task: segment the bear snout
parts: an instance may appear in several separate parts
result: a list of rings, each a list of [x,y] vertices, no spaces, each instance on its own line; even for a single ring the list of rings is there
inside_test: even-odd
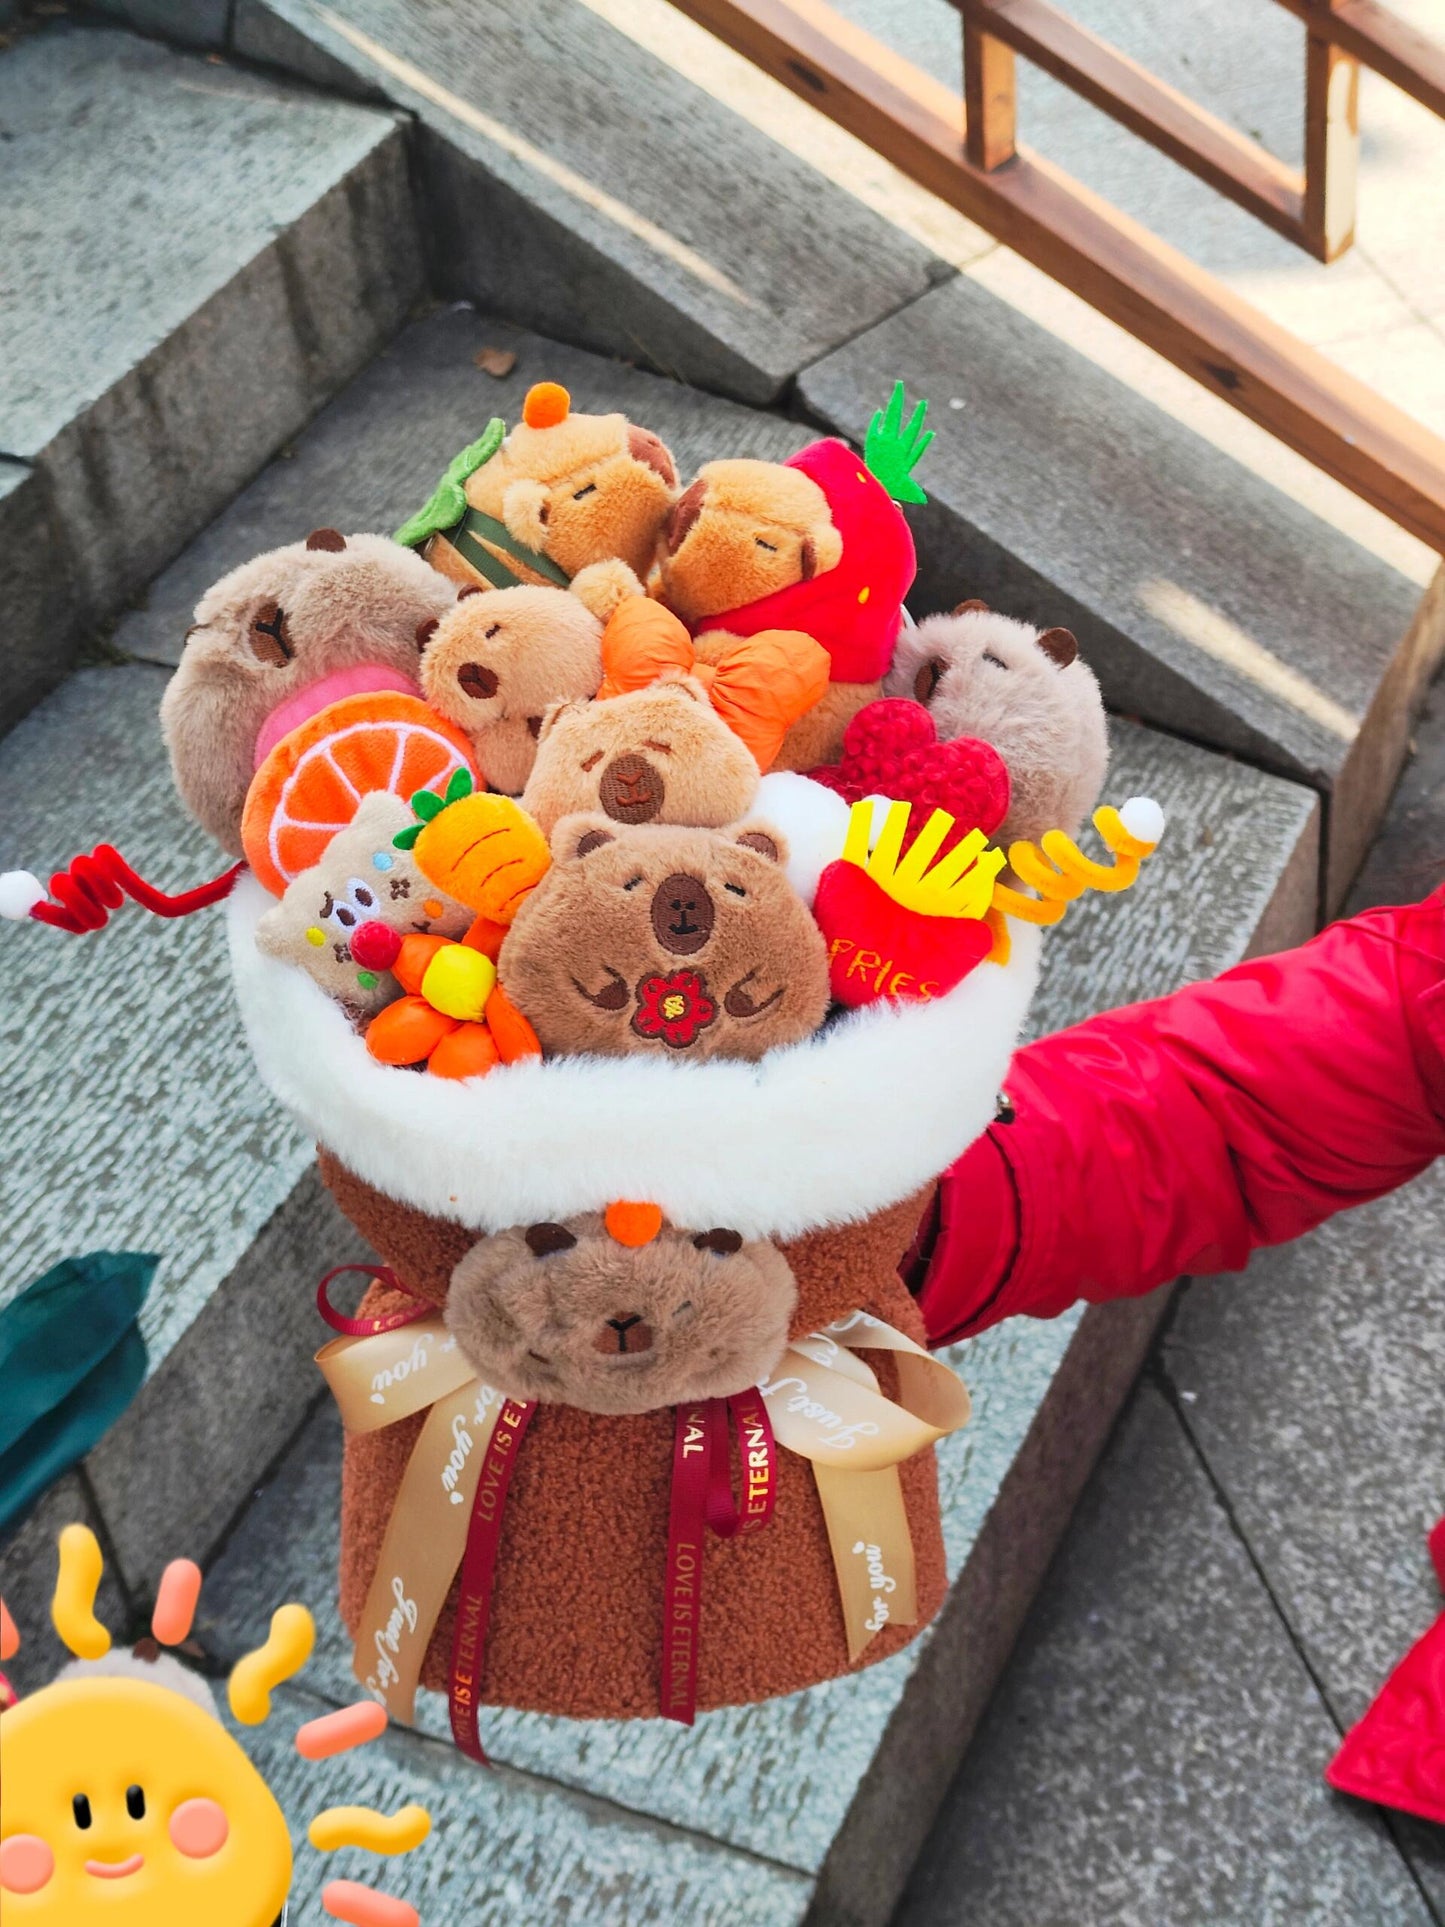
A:
[[[456,680],[464,695],[475,700],[489,700],[497,695],[499,688],[499,678],[496,672],[490,668],[473,662],[466,662],[457,670]]]
[[[593,1349],[605,1354],[633,1356],[648,1352],[653,1346],[653,1329],[638,1313],[624,1313],[605,1320],[599,1327],[593,1338]]]
[[[674,874],[662,880],[654,894],[651,909],[651,920],[655,936],[664,949],[675,955],[688,956],[702,949],[712,936],[717,911],[707,889],[701,879],[685,874]]]
[[[614,759],[604,769],[599,786],[599,802],[608,816],[624,824],[633,825],[650,821],[662,811],[665,795],[665,782],[661,772],[639,754],[628,753]]]

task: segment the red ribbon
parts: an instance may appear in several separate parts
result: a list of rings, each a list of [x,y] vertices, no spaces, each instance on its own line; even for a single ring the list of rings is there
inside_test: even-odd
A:
[[[727,1400],[715,1399],[677,1407],[665,1582],[660,1702],[663,1716],[691,1726],[696,1712],[704,1543],[708,1529],[726,1539],[767,1526],[776,1504],[776,1447],[762,1396],[755,1388]],[[744,1492],[740,1501],[733,1495],[729,1417],[739,1430]]]
[[[337,1332],[350,1337],[368,1337],[399,1328],[436,1313],[438,1308],[400,1280],[389,1267],[356,1264],[335,1267],[322,1278],[317,1287],[317,1308],[324,1321]],[[388,1289],[403,1293],[417,1301],[414,1307],[372,1317],[354,1318],[336,1311],[329,1301],[329,1286],[336,1277],[353,1272],[363,1273]]]
[[[480,1743],[477,1720],[477,1688],[481,1675],[505,1501],[521,1442],[536,1408],[536,1402],[505,1399],[483,1459],[460,1574],[450,1679],[450,1721],[457,1748],[479,1765],[490,1764]]]

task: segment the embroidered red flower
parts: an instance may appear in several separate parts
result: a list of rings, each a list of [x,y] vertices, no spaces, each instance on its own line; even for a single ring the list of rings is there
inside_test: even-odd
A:
[[[668,976],[657,975],[642,980],[637,989],[638,1007],[632,1019],[632,1029],[641,1037],[651,1039],[660,1038],[669,1047],[677,1049],[690,1047],[699,1031],[714,1023],[717,1013],[717,1006],[707,994],[705,978],[696,971],[680,970]]]

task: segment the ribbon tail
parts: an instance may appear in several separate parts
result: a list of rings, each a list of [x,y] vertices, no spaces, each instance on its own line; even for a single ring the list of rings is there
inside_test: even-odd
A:
[[[850,1664],[858,1659],[885,1624],[915,1625],[918,1617],[914,1550],[897,1465],[862,1472],[814,1461],[813,1471],[826,1525],[842,1603]]]

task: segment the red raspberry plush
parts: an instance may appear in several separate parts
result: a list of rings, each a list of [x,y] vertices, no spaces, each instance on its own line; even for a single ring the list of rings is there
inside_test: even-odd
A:
[[[873,794],[915,804],[902,846],[906,849],[935,808],[954,816],[957,824],[942,847],[946,851],[976,827],[991,836],[1007,816],[1010,792],[1008,770],[995,749],[980,740],[965,738],[939,743],[933,716],[920,704],[901,698],[885,698],[863,708],[847,727],[840,763],[810,771],[812,779],[840,794],[851,804]]]
[[[858,866],[841,860],[827,865],[820,878],[813,913],[828,943],[831,988],[834,999],[855,1007],[885,998],[916,1001],[944,995],[990,954],[992,929],[980,919],[927,916],[899,905]]]

